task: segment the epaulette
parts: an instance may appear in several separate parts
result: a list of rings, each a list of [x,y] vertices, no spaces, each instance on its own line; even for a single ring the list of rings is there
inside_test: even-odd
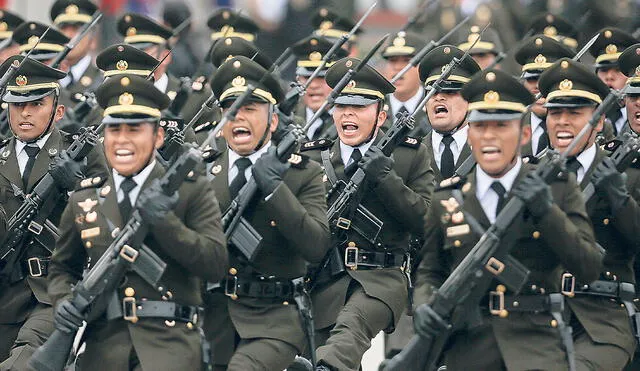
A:
[[[533,155],[525,155],[527,156],[522,156],[522,162],[526,164],[538,164],[540,160],[539,158]]]
[[[298,153],[292,153],[288,160],[292,167],[297,168],[304,168],[308,162],[309,161],[309,157]]]
[[[107,179],[107,177],[106,177],[96,176],[98,177],[86,178],[82,180],[81,179],[78,190],[89,188],[95,188],[99,187],[103,185]]]
[[[196,133],[204,131],[214,127],[218,123],[216,122],[212,123],[209,121],[206,122],[199,125],[194,128],[194,132]]]
[[[623,144],[623,141],[622,141],[618,139],[614,139],[610,141],[605,143],[601,146],[601,149],[606,150],[604,151],[614,152],[619,146]]]
[[[223,152],[219,150],[215,150],[215,149],[208,147],[207,149],[206,147],[202,154],[202,159],[205,163],[209,163],[215,161]]]
[[[421,145],[421,140],[418,138],[410,136],[407,136],[398,144],[407,147],[413,148],[417,148]]]
[[[323,149],[329,148],[333,145],[333,141],[329,139],[320,139],[318,140],[310,141],[302,144],[300,152],[301,151],[302,152],[310,150]]]
[[[436,185],[435,191],[438,191],[448,189],[457,189],[463,187],[464,184],[465,186],[465,178],[459,176],[456,176],[449,178],[441,181],[437,187]]]

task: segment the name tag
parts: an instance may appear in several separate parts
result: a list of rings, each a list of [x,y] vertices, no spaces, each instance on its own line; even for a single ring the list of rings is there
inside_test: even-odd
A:
[[[100,227],[96,227],[87,229],[81,231],[81,238],[84,239],[90,238],[93,237],[100,235]]]
[[[460,225],[454,226],[446,228],[446,236],[449,237],[453,237],[467,234],[470,232],[470,228],[468,224],[464,224]]]

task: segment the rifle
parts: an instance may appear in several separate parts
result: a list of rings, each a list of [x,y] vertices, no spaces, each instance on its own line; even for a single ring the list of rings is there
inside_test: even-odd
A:
[[[437,291],[430,298],[431,308],[440,316],[451,323],[464,322],[465,311],[457,309],[465,304],[473,305],[481,300],[491,282],[495,277],[517,294],[528,279],[528,270],[508,254],[515,243],[514,239],[505,239],[506,232],[517,218],[524,210],[525,204],[520,198],[512,197],[497,216],[494,224],[484,233],[476,244],[449,276]],[[406,347],[387,364],[386,371],[410,369],[419,369],[434,370],[438,359],[453,329],[450,324],[447,329],[435,337],[414,336]],[[584,136],[595,128],[599,119],[610,105],[616,102],[617,98],[616,94],[610,94],[595,111],[589,122],[578,134],[562,154],[552,151],[548,151],[549,162],[544,166],[537,167],[535,172],[548,183],[554,180],[560,172],[565,171],[565,164],[568,154],[572,152]],[[513,269],[510,275],[500,275],[506,265]]]
[[[65,46],[63,50],[59,52],[55,58],[52,61],[50,65],[53,68],[58,68],[60,64],[67,56],[91,30],[102,18],[102,14],[98,9],[92,16],[91,21],[83,25],[79,31]]]
[[[403,26],[400,31],[405,31],[417,23],[423,16],[428,8],[432,5],[438,1],[436,0],[423,0],[417,8],[413,14]]]
[[[30,194],[26,195],[23,202],[16,212],[12,215],[7,224],[7,232],[4,239],[0,245],[0,277],[11,279],[14,268],[22,257],[26,238],[31,235],[38,239],[46,228],[45,223],[48,217],[40,212],[44,210],[51,211],[51,207],[46,206],[55,204],[62,193],[59,189],[51,174],[47,172],[34,188]],[[98,134],[102,124],[97,128],[82,128],[83,131],[66,150],[72,160],[77,161],[83,160],[98,142]]]
[[[182,77],[180,88],[167,110],[163,112],[163,116],[160,122],[160,126],[164,128],[165,132],[165,139],[163,147],[158,150],[164,160],[171,161],[181,148],[184,141],[184,124],[181,112],[189,97],[191,90],[191,79],[187,77]]]
[[[335,100],[348,83],[368,62],[379,49],[389,36],[387,33],[384,37],[379,40],[359,64],[348,70],[348,71],[338,82],[321,106],[308,121],[304,127],[302,132],[306,133],[311,125],[332,106]]]
[[[413,56],[407,65],[393,77],[390,81],[393,84],[399,79],[410,69],[416,66],[428,52],[435,48],[439,46],[471,19],[471,16],[468,16],[464,19],[437,41],[431,41]]]
[[[304,85],[301,85],[295,82],[292,88],[287,94],[284,99],[278,106],[279,111],[286,116],[290,115],[297,103],[300,97],[304,95],[308,87],[326,65],[341,47],[353,36],[376,6],[376,2],[370,7],[353,27],[348,34],[342,35],[339,39],[335,40],[332,46],[322,59],[320,64],[306,81]]]

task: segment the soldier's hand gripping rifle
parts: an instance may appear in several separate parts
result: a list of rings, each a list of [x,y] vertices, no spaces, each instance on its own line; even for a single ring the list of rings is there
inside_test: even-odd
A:
[[[386,364],[386,371],[395,371],[411,369],[435,371],[437,361],[455,324],[465,322],[466,311],[460,309],[464,306],[472,307],[477,305],[485,294],[492,280],[496,278],[517,294],[528,279],[528,270],[508,254],[515,243],[515,238],[506,238],[506,232],[524,210],[525,204],[519,197],[512,197],[497,216],[495,222],[481,237],[472,249],[431,297],[428,304],[436,314],[450,324],[435,337],[423,337],[416,334],[404,349]],[[548,151],[549,162],[536,168],[535,173],[548,183],[557,178],[559,172],[566,171],[565,164],[568,154],[572,152],[584,136],[593,130],[599,119],[617,99],[614,95],[609,95],[595,111],[591,120],[578,134],[562,154],[552,151]],[[562,336],[571,336],[569,332],[564,332]],[[511,272],[503,276],[501,272]]]
[[[62,62],[67,56],[80,42],[97,24],[102,18],[102,13],[98,10],[92,15],[91,22],[85,23],[75,36],[66,44],[63,50],[59,52],[56,56],[51,62],[50,66],[53,68],[58,68]]]
[[[292,87],[286,95],[283,101],[278,106],[278,110],[286,116],[290,115],[297,104],[299,99],[304,95],[309,86],[322,70],[332,59],[336,53],[350,38],[354,36],[357,31],[375,7],[377,3],[373,3],[360,19],[353,27],[348,34],[345,34],[335,41],[332,46],[322,59],[319,66],[314,70],[311,76],[307,78],[305,84],[301,85],[294,82]]]
[[[56,170],[49,170],[38,182],[31,193],[25,196],[24,200],[16,212],[12,215],[7,224],[5,237],[0,246],[0,277],[10,277],[23,255],[27,238],[32,236],[37,239],[46,237],[41,235],[46,228],[44,224],[47,220],[52,207],[46,207],[56,203],[64,190],[56,181],[51,172]],[[94,147],[98,141],[98,136],[102,125],[97,128],[83,128],[81,133],[65,151],[71,160],[79,162],[83,160]]]
[[[431,41],[416,53],[416,55],[411,58],[408,64],[391,79],[390,82],[394,83],[402,77],[408,71],[419,63],[428,52],[439,46],[444,42],[456,32],[472,18],[469,16],[464,19],[437,41]]]

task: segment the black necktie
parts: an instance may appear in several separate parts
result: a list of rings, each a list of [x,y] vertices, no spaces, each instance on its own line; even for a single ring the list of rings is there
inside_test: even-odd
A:
[[[568,159],[566,165],[567,170],[575,174],[577,178],[577,172],[579,168],[580,170],[581,165],[579,161],[578,161],[576,157],[572,157]]]
[[[252,163],[250,159],[246,157],[239,157],[234,163],[238,171],[238,173],[232,181],[229,187],[231,198],[234,199],[237,195],[241,188],[246,184],[247,180],[245,174],[246,169],[250,167]]]
[[[120,188],[123,192],[124,196],[122,200],[118,204],[122,218],[125,223],[129,220],[133,207],[130,197],[130,193],[137,185],[137,184],[132,177],[125,177],[120,186]]]
[[[546,121],[541,121],[539,125],[543,130],[543,133],[540,135],[536,151],[536,155],[549,146],[549,139],[546,126]]]
[[[621,110],[620,109],[618,105],[616,105],[608,112],[607,112],[606,116],[610,121],[613,127],[614,134],[618,136],[618,132],[617,128],[616,123],[622,116]]]
[[[318,118],[322,121],[321,125],[317,127],[312,136],[311,140],[316,140],[321,139],[321,134],[322,136],[323,129],[325,126],[330,124],[331,115],[327,112],[325,112]]]
[[[445,147],[441,155],[440,169],[443,179],[446,179],[452,177],[454,173],[454,160],[453,153],[451,149],[451,144],[454,140],[451,134],[443,136],[442,141]]]
[[[498,201],[495,215],[497,216],[503,208],[506,202],[505,193],[506,195],[506,190],[502,184],[498,181],[494,181],[491,185],[491,189],[498,195]]]
[[[358,148],[354,149],[351,155],[350,160],[344,171],[345,177],[349,178],[354,174],[357,169],[357,165],[361,158],[362,158],[362,154]]]
[[[403,105],[398,111],[396,118],[397,117],[398,117],[404,114],[404,113],[408,113],[409,112],[407,108]]]
[[[28,156],[28,160],[22,175],[23,189],[26,193],[29,178],[35,162],[38,153],[40,149],[37,145],[31,144],[27,144],[24,149]]]

